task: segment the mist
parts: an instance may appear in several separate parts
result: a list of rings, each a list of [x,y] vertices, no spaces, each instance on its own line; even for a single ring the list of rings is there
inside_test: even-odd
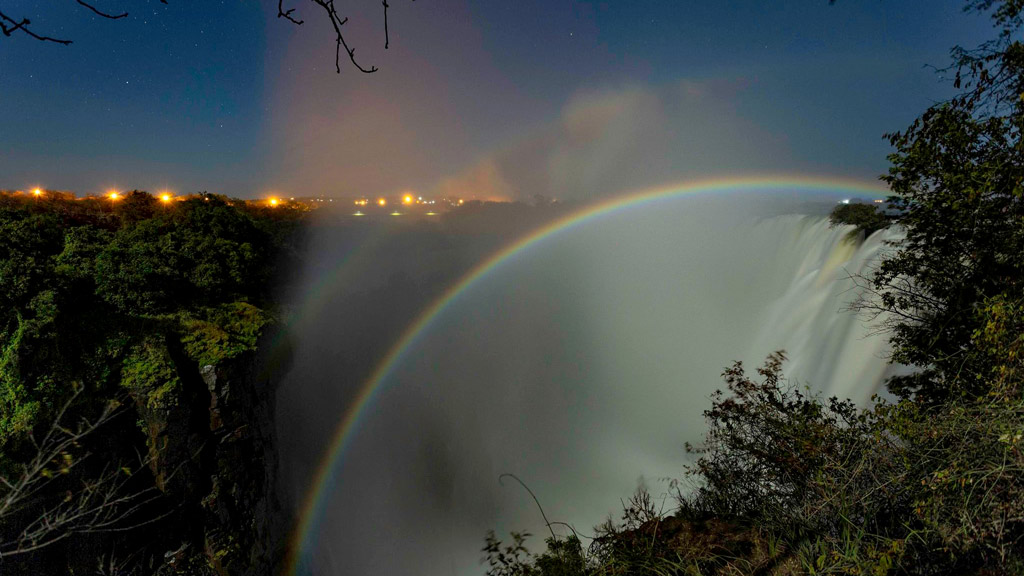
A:
[[[532,487],[550,520],[571,523],[582,534],[622,509],[620,502],[642,484],[670,511],[669,480],[682,477],[685,442],[700,443],[709,394],[721,387],[721,370],[738,359],[753,369],[773,350],[788,350],[787,376],[797,385],[866,402],[884,375],[886,346],[858,317],[841,311],[854,295],[848,275],[866,271],[884,247],[884,232],[859,243],[846,228],[829,228],[825,216],[835,197],[733,194],[665,199],[616,211],[554,235],[508,259],[459,295],[404,353],[369,406],[340,462],[300,574],[481,574],[480,551],[486,531],[528,530],[538,545],[547,531],[535,505],[521,486],[497,480],[502,473],[514,473]],[[338,214],[326,216],[314,229],[292,301],[299,319],[292,327],[295,362],[279,393],[282,475],[293,507],[301,506],[329,442],[354,397],[392,345],[425,308],[485,256],[571,207],[495,204],[433,222],[354,222]]]

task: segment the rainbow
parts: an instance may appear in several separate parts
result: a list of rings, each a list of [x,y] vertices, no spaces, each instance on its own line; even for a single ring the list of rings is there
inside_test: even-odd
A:
[[[407,327],[360,389],[345,412],[316,473],[310,491],[298,517],[299,523],[291,541],[290,557],[287,562],[288,574],[298,575],[305,553],[311,549],[328,497],[346,451],[366,413],[391,373],[407,353],[438,317],[442,315],[459,297],[482,278],[510,259],[551,237],[599,217],[625,208],[645,205],[659,200],[701,193],[731,192],[788,191],[842,192],[875,198],[889,196],[889,190],[876,184],[846,179],[797,176],[763,176],[759,177],[725,178],[700,180],[636,191],[594,203],[537,228],[495,252],[464,275],[452,286],[435,300]]]

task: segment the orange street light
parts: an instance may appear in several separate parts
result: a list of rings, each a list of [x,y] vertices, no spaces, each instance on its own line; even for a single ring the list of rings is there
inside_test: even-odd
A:
[[[269,204],[273,207],[275,207],[278,205],[279,201],[277,198],[272,198],[269,200]]]
[[[160,196],[160,200],[165,203],[166,203],[170,202],[172,198],[170,194],[166,193],[164,193]]]
[[[383,198],[379,198],[377,202],[381,207],[386,206],[387,202],[385,198],[381,197]]]
[[[32,192],[34,196],[38,197],[42,195],[42,190],[39,188],[35,188]]]
[[[120,195],[117,191],[111,190],[109,193],[109,197],[111,201],[116,201],[120,199]]]
[[[412,204],[413,200],[413,196],[406,194],[403,198],[403,203],[407,205]]]

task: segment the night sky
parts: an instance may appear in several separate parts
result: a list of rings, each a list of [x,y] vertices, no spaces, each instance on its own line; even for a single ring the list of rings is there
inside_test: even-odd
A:
[[[951,45],[973,45],[992,34],[987,19],[962,13],[962,0],[842,0],[832,7],[824,0],[617,1],[493,0],[393,0],[389,16],[391,47],[384,52],[383,15],[379,0],[340,3],[349,38],[362,64],[379,66],[377,74],[363,75],[343,61],[341,74],[335,74],[333,33],[315,5],[305,0],[291,0],[306,23],[300,28],[276,18],[276,1],[96,0],[97,7],[131,14],[118,21],[103,20],[70,0],[0,0],[4,13],[31,18],[36,33],[73,39],[72,46],[41,43],[21,34],[0,38],[0,189],[40,187],[90,193],[110,188],[217,192],[242,197],[282,194],[372,195],[408,190],[479,197],[588,197],[689,178],[728,174],[795,172],[873,180],[886,169],[884,132],[903,128],[930,103],[949,96],[948,87],[926,64],[945,66]]]

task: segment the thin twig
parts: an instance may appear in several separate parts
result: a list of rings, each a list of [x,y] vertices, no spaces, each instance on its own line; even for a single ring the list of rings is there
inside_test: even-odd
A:
[[[504,477],[510,477],[516,481],[528,492],[535,502],[553,539],[557,539],[552,528],[552,524],[548,519],[539,501],[536,496],[528,486],[517,476],[511,473],[504,473],[499,476],[499,484],[501,484]]]
[[[9,37],[12,33],[20,30],[31,37],[37,40],[47,42],[52,42],[64,45],[72,44],[72,40],[65,40],[37,34],[28,28],[31,22],[28,18],[22,18],[19,22],[0,11],[0,32]]]
[[[114,15],[106,13],[98,9],[92,5],[88,3],[83,0],[76,0],[77,3],[87,8],[96,14],[102,17],[109,19],[115,20],[123,18],[128,16],[127,12],[118,15]]]

